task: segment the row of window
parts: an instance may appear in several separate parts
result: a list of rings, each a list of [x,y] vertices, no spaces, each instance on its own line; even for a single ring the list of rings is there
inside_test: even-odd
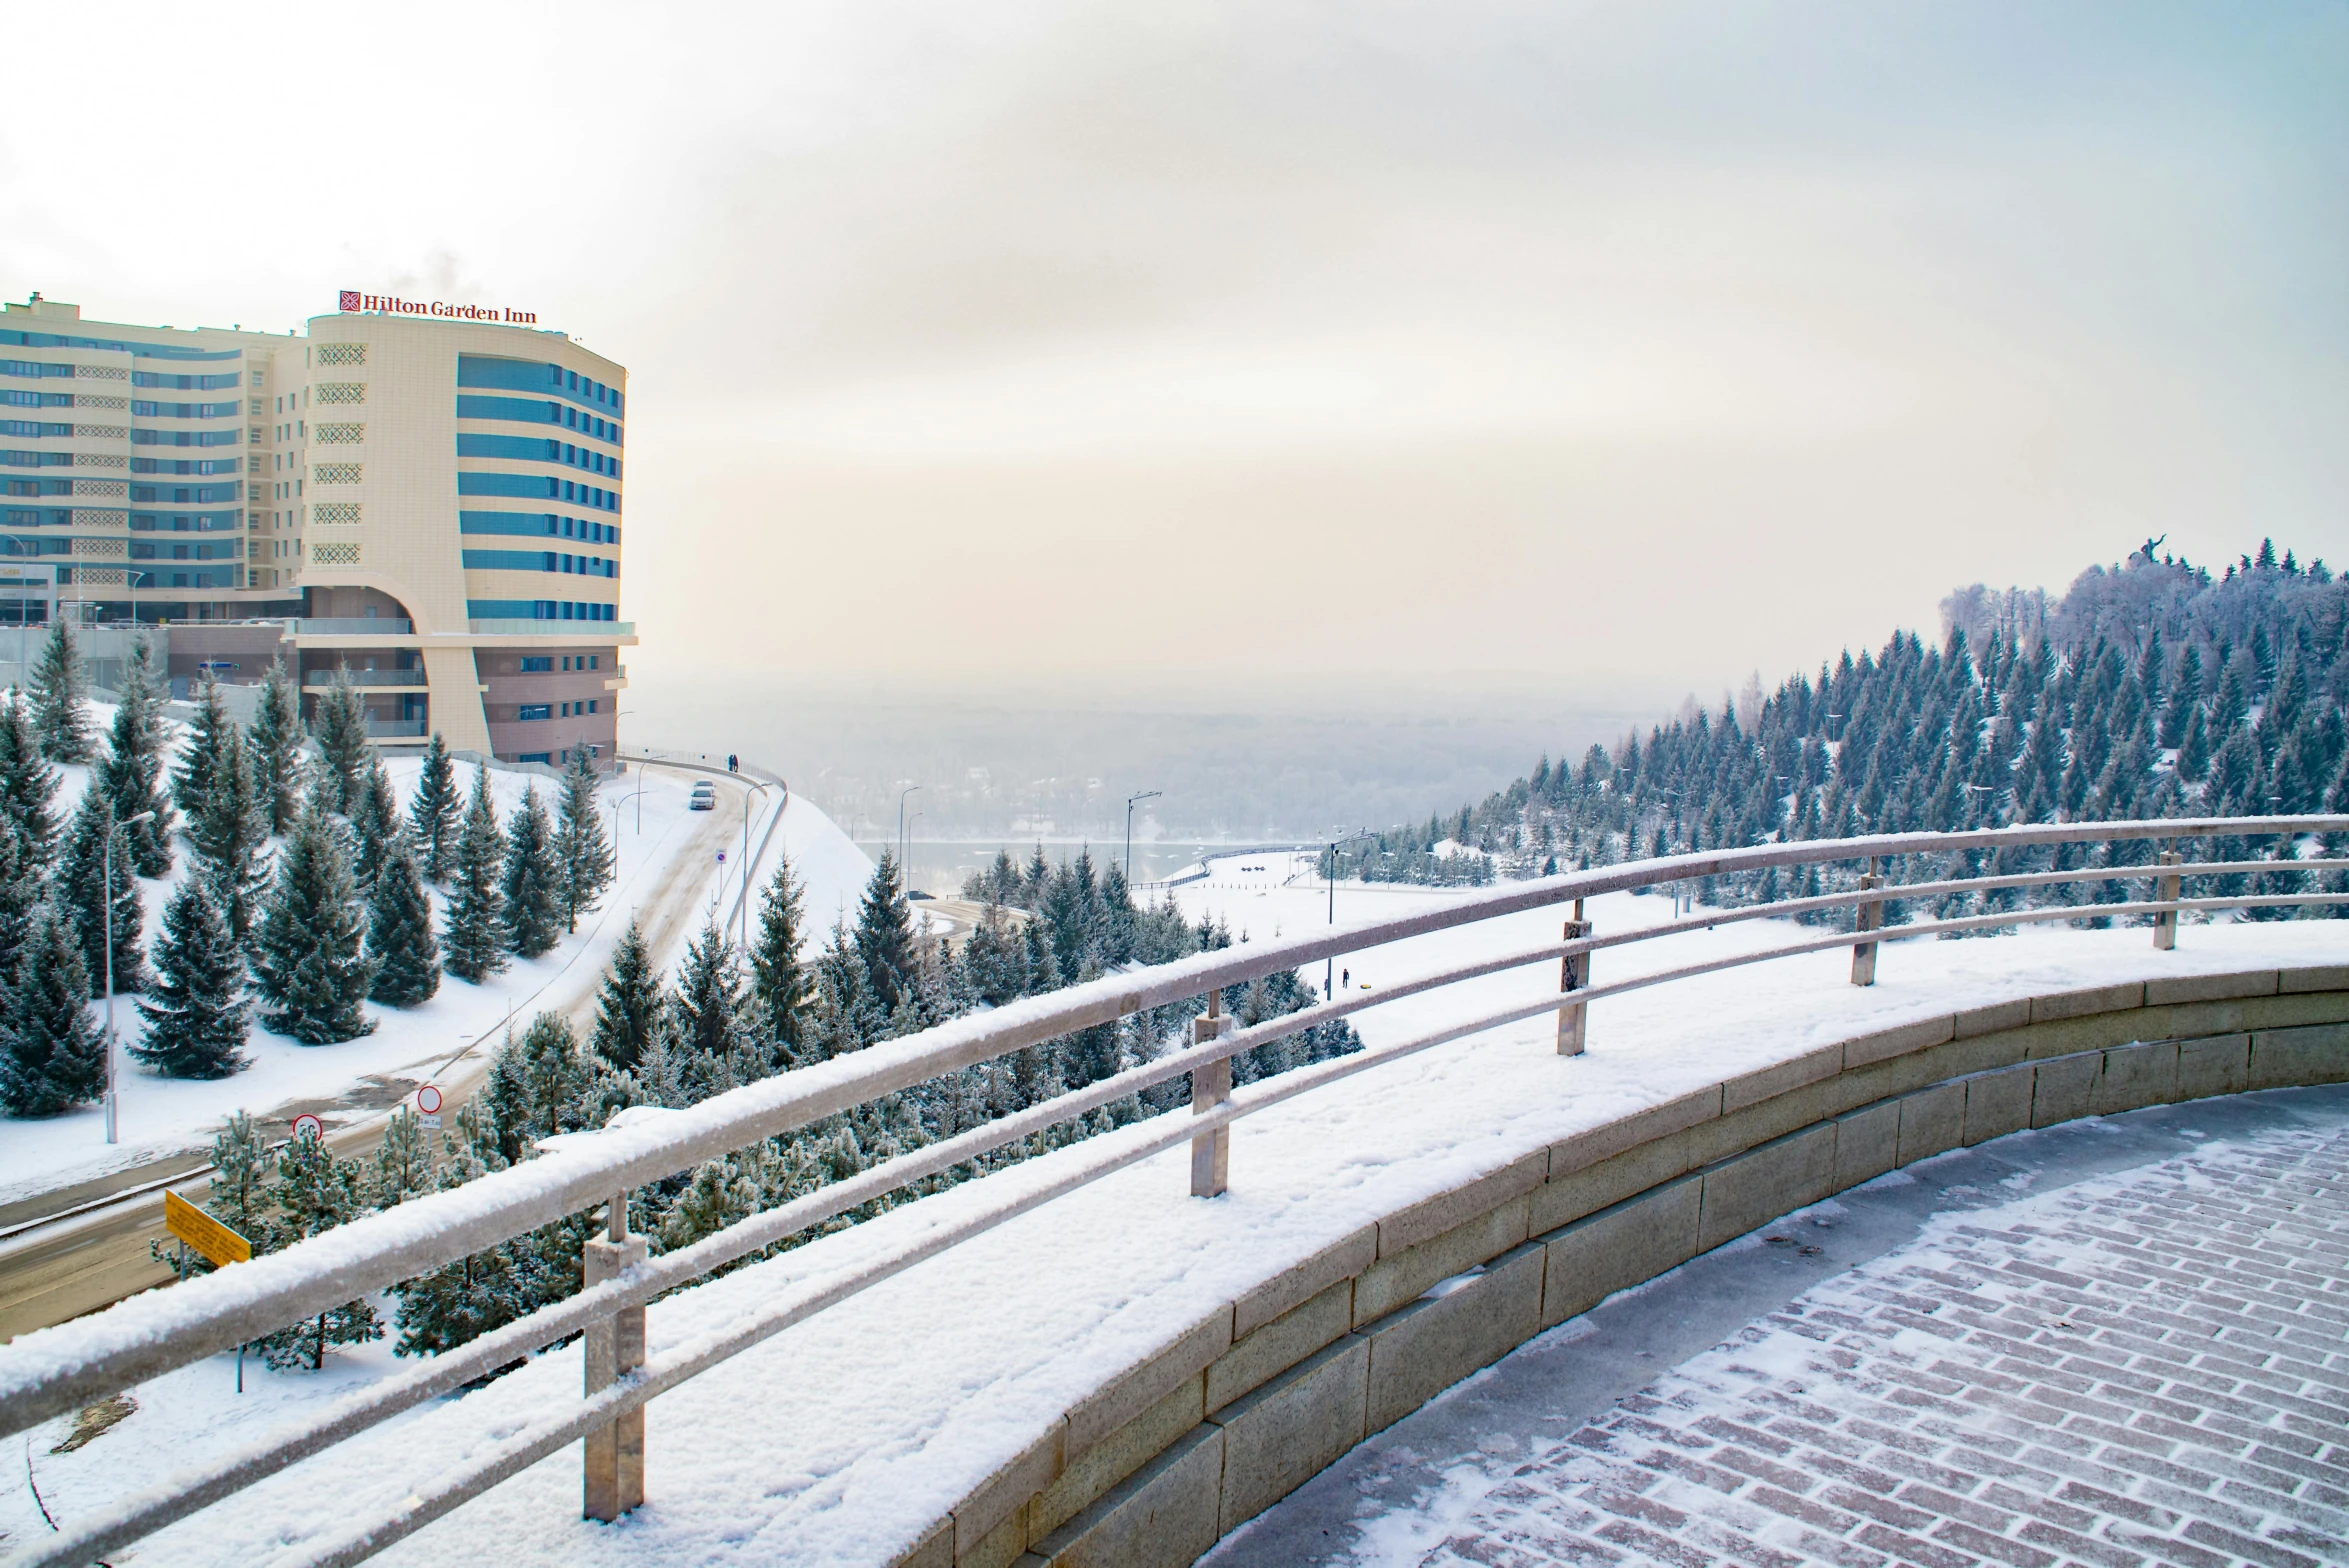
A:
[[[468,616],[472,619],[515,619],[549,621],[613,622],[617,620],[616,605],[573,601],[543,601],[468,600]]]
[[[233,389],[240,385],[240,376],[235,373],[207,375],[172,375],[133,371],[132,382],[134,386],[162,390],[190,390],[207,391]]]
[[[0,359],[0,375],[5,375],[30,378],[53,377],[71,378],[75,371],[72,364],[10,359]]]
[[[459,495],[527,497],[569,501],[575,504],[616,512],[621,509],[619,492],[574,481],[531,475],[461,471],[457,474]]]
[[[74,427],[69,423],[51,423],[14,419],[0,419],[0,435],[40,439],[71,437]]]
[[[83,349],[128,354],[135,357],[199,361],[232,361],[242,358],[242,349],[207,350],[176,344],[139,343],[91,338],[68,334],[0,329],[0,347]],[[205,388],[236,385],[235,375],[216,377],[161,377],[137,384],[169,385],[202,382]],[[70,374],[69,368],[57,373]]]
[[[243,433],[237,429],[193,431],[185,430],[162,430],[134,427],[131,436],[133,445],[189,447],[213,447],[237,445]]]
[[[236,510],[218,512],[172,515],[133,512],[129,526],[134,531],[208,532],[233,531],[237,528],[242,514]]]
[[[520,391],[553,390],[608,409],[615,415],[624,414],[624,396],[614,388],[553,364],[507,359],[497,356],[459,355],[457,386]]]
[[[70,393],[44,393],[25,390],[6,389],[0,391],[0,405],[20,407],[74,407],[74,395]]]
[[[571,672],[575,669],[582,672],[600,669],[600,655],[564,655],[561,661],[563,672]],[[525,655],[520,658],[521,673],[552,673],[554,669],[554,656],[538,655]]]
[[[148,540],[129,540],[127,560],[229,560],[241,557],[241,540],[227,540],[168,545]],[[12,536],[0,542],[0,554],[16,556],[72,555],[73,538],[24,538]],[[10,508],[0,515],[9,529],[40,527],[45,514],[50,526],[71,526],[71,512],[51,512],[46,514],[34,509]]]
[[[462,419],[504,420],[514,422],[559,424],[616,445],[623,445],[623,428],[619,423],[594,416],[584,410],[559,402],[460,394],[457,400],[457,416]]]
[[[9,496],[74,495],[74,482],[70,479],[31,480],[27,479],[10,479],[5,482],[5,494]]]
[[[621,530],[615,525],[552,514],[460,511],[460,529],[462,533],[492,535],[555,536],[602,544],[618,544]]]
[[[577,702],[526,704],[517,705],[516,721],[532,721],[547,720],[558,716],[556,709],[559,705],[561,717],[594,715],[598,712],[600,699],[588,699]]]
[[[131,472],[142,474],[167,474],[185,476],[203,476],[235,474],[240,471],[241,463],[237,459],[177,460],[164,460],[134,457],[130,461]]]
[[[584,467],[613,478],[621,476],[619,459],[577,445],[538,438],[461,432],[457,437],[458,456],[479,457],[517,461],[544,461]]]
[[[241,485],[230,485],[184,487],[131,486],[130,499],[135,503],[154,503],[168,500],[175,504],[208,504],[218,502],[233,502],[241,499]],[[168,497],[162,492],[166,489],[170,490]]]
[[[9,449],[0,451],[0,465],[18,467],[60,466],[71,467],[73,454],[69,452],[41,452],[26,450]]]
[[[602,558],[555,552],[468,549],[462,552],[464,567],[469,570],[513,570],[590,575],[611,579],[617,578],[617,562]]]
[[[238,416],[239,404],[235,400],[205,403],[176,402],[172,403],[135,399],[130,406],[134,415],[148,417],[167,417],[187,419],[233,418]]]

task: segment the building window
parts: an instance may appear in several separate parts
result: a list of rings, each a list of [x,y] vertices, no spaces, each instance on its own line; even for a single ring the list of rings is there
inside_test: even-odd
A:
[[[518,721],[533,721],[549,719],[552,715],[552,706],[548,703],[519,705],[516,716]]]
[[[517,761],[524,763],[535,763],[543,765],[551,765],[551,752],[537,752],[518,755]]]
[[[552,656],[522,656],[521,661],[521,672],[526,673],[548,672],[552,670]]]

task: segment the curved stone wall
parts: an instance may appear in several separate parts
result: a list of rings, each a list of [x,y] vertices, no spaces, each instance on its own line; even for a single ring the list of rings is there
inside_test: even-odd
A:
[[[1166,1349],[1104,1384],[963,1501],[899,1561],[906,1568],[1082,1568],[1186,1563],[1360,1442],[1534,1335],[1769,1221],[1905,1164],[2032,1126],[2247,1090],[2349,1081],[2349,966],[2248,972],[2138,982],[2001,1003],[1830,1044],[1582,1133],[1374,1223],[1219,1309]]]

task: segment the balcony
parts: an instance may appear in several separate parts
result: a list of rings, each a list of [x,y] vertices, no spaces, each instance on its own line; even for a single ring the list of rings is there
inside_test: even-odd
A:
[[[297,635],[310,636],[413,636],[413,625],[410,620],[385,617],[350,617],[346,618],[301,618],[293,622]]]
[[[411,669],[377,670],[311,670],[303,675],[303,687],[314,689],[333,686],[338,674],[346,673],[354,687],[424,689],[429,685],[426,671],[419,667]]]
[[[372,739],[423,739],[428,733],[428,720],[423,718],[384,718],[369,716],[366,724],[367,734]]]
[[[594,641],[602,638],[635,636],[633,622],[566,621],[512,618],[508,619],[476,619],[469,622],[469,631],[475,635],[558,637],[582,641]]]

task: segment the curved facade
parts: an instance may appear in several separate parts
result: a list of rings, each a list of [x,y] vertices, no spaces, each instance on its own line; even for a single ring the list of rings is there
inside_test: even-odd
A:
[[[16,573],[0,575],[0,620],[72,613],[86,619],[199,624],[201,635],[174,634],[173,675],[192,678],[201,664],[231,680],[255,680],[270,658],[291,656],[310,695],[348,667],[362,689],[379,742],[419,744],[437,729],[454,748],[558,765],[578,750],[604,762],[616,755],[620,653],[635,637],[619,616],[627,403],[625,370],[554,332],[500,322],[496,311],[416,316],[401,303],[345,294],[345,305],[383,305],[312,318],[304,336],[83,324],[76,307],[41,301],[8,306],[0,353],[0,402],[9,403],[0,472],[8,474],[7,544]],[[72,387],[54,414],[42,398]]]

